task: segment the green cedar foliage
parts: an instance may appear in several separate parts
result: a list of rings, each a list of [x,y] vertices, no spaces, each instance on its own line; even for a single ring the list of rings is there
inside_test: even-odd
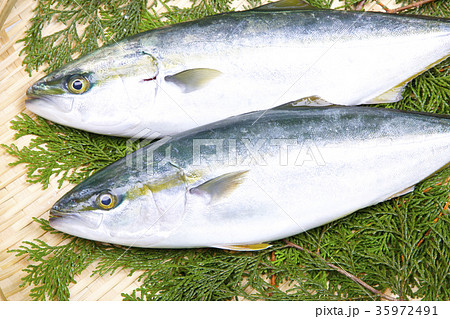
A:
[[[100,243],[64,235],[65,241],[61,246],[50,246],[40,239],[25,243],[11,253],[28,256],[31,263],[24,271],[23,286],[32,285],[31,297],[36,300],[66,300],[70,298],[69,284],[76,284],[76,278],[91,264],[96,265],[92,275],[110,276],[120,269],[125,269],[131,274],[138,272],[140,287],[129,294],[123,294],[124,300],[233,300],[245,298],[251,300],[379,300],[379,296],[372,293],[328,266],[326,261],[346,270],[382,292],[388,289],[401,299],[422,298],[426,300],[450,300],[450,218],[446,205],[449,196],[450,186],[446,183],[450,174],[448,167],[418,185],[413,193],[362,210],[347,217],[290,238],[292,242],[320,255],[324,260],[302,251],[286,247],[283,241],[275,242],[271,249],[253,253],[232,252],[213,249],[171,250],[128,248]],[[24,47],[26,69],[30,72],[41,67],[45,61],[56,61],[44,69],[50,71],[69,61],[78,54],[85,54],[98,47],[99,43],[106,43],[137,32],[221,12],[233,10],[229,0],[197,0],[188,8],[178,8],[166,0],[147,1],[103,0],[90,1],[38,0],[36,12],[24,41]],[[12,128],[17,131],[16,138],[26,135],[35,136],[28,147],[20,149],[15,145],[3,146],[18,160],[10,165],[27,164],[29,183],[42,183],[45,189],[52,178],[77,183],[99,169],[141,146],[138,142],[128,145],[125,139],[101,136],[57,125],[40,118],[33,119],[23,114],[12,121]],[[402,102],[379,106],[384,107],[450,114],[450,62],[448,59],[407,84]],[[408,11],[408,13],[449,17],[450,13],[450,2],[439,0]],[[42,35],[45,26],[53,21],[62,22],[67,28],[47,36]],[[328,8],[332,0],[309,0],[312,5]],[[35,219],[43,230],[56,234],[44,219]],[[360,1],[346,0],[342,8],[351,9]],[[159,16],[155,10],[156,5],[163,5],[167,11]],[[248,8],[260,5],[260,0],[248,1]],[[397,1],[407,5],[413,1]]]
[[[34,119],[23,113],[11,122],[11,128],[17,131],[15,138],[17,139],[25,135],[35,135],[29,145],[19,150],[17,146],[13,144],[9,146],[3,145],[9,153],[17,157],[16,161],[9,165],[17,165],[26,162],[28,182],[33,183],[42,183],[44,189],[48,187],[51,176],[59,176],[59,188],[65,180],[72,183],[77,183],[88,177],[94,171],[100,169],[113,162],[123,157],[128,153],[137,149],[139,143],[132,143],[128,140],[122,138],[99,135],[52,123],[40,117]]]
[[[46,72],[51,71],[72,60],[74,55],[84,55],[99,47],[99,43],[107,43],[138,32],[143,12],[146,11],[147,0],[137,0],[133,1],[123,0],[79,0],[75,1],[65,0],[38,0],[34,11],[36,15],[31,19],[31,25],[22,41],[24,42],[24,48],[21,53],[25,53],[24,63],[28,72],[34,71],[47,62]],[[45,27],[52,23],[59,23],[65,26],[60,30],[44,37]],[[84,31],[80,31],[81,25]],[[49,60],[53,63],[48,64]]]

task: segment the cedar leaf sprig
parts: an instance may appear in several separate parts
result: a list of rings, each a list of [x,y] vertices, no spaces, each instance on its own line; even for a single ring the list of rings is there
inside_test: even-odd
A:
[[[74,56],[87,54],[97,48],[102,44],[110,42],[138,32],[142,14],[146,11],[147,0],[130,1],[126,0],[78,0],[74,1],[64,0],[38,0],[34,10],[36,14],[31,20],[31,25],[23,39],[24,47],[20,54],[25,54],[24,63],[29,74],[47,62],[46,72],[54,70],[71,61]],[[45,36],[46,30],[51,23],[58,23],[63,26],[62,29]]]
[[[59,176],[59,188],[65,180],[72,183],[77,183],[86,178],[93,172],[123,157],[129,152],[133,151],[139,147],[139,142],[132,143],[128,139],[99,135],[52,123],[39,117],[35,120],[23,113],[13,120],[11,128],[17,131],[15,138],[19,138],[26,135],[34,135],[29,145],[19,149],[15,144],[3,145],[8,153],[16,157],[16,161],[9,164],[14,166],[25,162],[28,168],[27,175],[29,183],[42,183],[45,190],[48,186],[52,176]]]

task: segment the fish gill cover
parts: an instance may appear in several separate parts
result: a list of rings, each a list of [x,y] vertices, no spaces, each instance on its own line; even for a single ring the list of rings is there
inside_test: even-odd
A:
[[[128,294],[122,294],[124,300],[233,300],[245,298],[252,300],[378,300],[383,297],[403,299],[450,300],[450,250],[449,183],[450,169],[447,168],[416,186],[414,192],[362,210],[358,213],[282,241],[275,242],[272,248],[264,251],[249,253],[223,251],[215,249],[192,249],[184,250],[128,248],[103,244],[66,235],[53,230],[45,219],[35,219],[42,229],[67,239],[61,246],[52,246],[39,239],[25,243],[10,253],[27,256],[31,263],[24,271],[23,286],[32,285],[30,297],[36,300],[70,300],[70,288],[90,265],[94,265],[93,275],[101,275],[105,279],[120,269],[125,269],[132,275],[138,271],[140,287]],[[108,43],[138,32],[178,22],[200,18],[204,16],[234,10],[230,0],[208,0],[194,1],[188,8],[178,8],[170,1],[130,1],[126,0],[68,1],[61,0],[51,1],[39,0],[28,32],[24,40],[24,62],[28,72],[44,67],[47,72],[54,70],[74,57],[94,50],[102,43]],[[43,119],[22,114],[12,121],[12,128],[17,131],[16,138],[31,134],[33,138],[28,146],[20,149],[15,145],[2,145],[18,160],[9,165],[25,164],[28,168],[28,183],[41,183],[45,189],[51,179],[58,179],[60,187],[64,181],[78,183],[96,171],[142,146],[139,140],[132,143],[122,138],[101,136],[54,124]],[[450,114],[450,63],[447,59],[409,83],[400,102],[381,107]],[[409,10],[405,13],[450,17],[450,2],[438,0]],[[44,36],[42,30],[53,21],[63,22],[65,28],[53,34]],[[363,2],[358,0],[346,0],[340,9],[354,9]],[[329,8],[332,0],[309,0],[313,6]],[[258,6],[261,1],[248,1],[248,8]],[[165,8],[165,12],[157,14],[156,6]],[[403,6],[415,1],[395,1]],[[358,280],[367,283],[366,288],[358,284]],[[371,0],[367,0],[366,6],[376,4]],[[342,268],[350,274],[342,275]]]

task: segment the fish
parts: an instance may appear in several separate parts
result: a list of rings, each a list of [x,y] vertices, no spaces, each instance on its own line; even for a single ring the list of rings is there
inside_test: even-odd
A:
[[[280,107],[265,111],[257,111],[229,118],[153,142],[98,171],[76,186],[55,203],[50,212],[49,225],[55,229],[76,236],[101,242],[147,248],[188,248],[211,247],[242,251],[250,251],[268,248],[272,241],[297,234],[341,218],[361,209],[412,191],[416,184],[450,163],[450,116],[410,112],[373,107],[334,106],[300,108]]]
[[[56,123],[95,133],[135,138],[171,136],[180,132],[240,114],[272,108],[290,102],[308,106],[329,105],[356,105],[393,102],[401,100],[404,87],[414,77],[450,56],[450,19],[444,18],[320,9],[307,5],[301,1],[286,0],[245,11],[224,13],[143,32],[106,46],[65,65],[34,83],[27,91],[26,107],[32,112]]]

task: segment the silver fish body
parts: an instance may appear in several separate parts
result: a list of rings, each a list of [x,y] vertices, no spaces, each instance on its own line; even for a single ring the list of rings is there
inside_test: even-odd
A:
[[[170,135],[239,114],[272,108],[281,104],[296,101],[301,104],[322,104],[353,105],[399,101],[406,82],[450,55],[450,19],[404,16],[365,12],[351,12],[305,8],[291,9],[261,7],[256,10],[226,13],[145,32],[104,47],[66,65],[35,83],[28,91],[27,107],[33,112],[58,123],[97,133],[122,136],[159,136]]]
[[[402,193],[450,162],[450,117],[429,115],[366,107],[320,107],[301,109],[276,109],[245,114],[189,131],[147,146],[99,171],[74,188],[55,204],[51,211],[50,225],[56,229],[77,236],[100,241],[131,246],[161,248],[216,247],[235,249],[255,249],[252,245],[287,237],[340,218],[360,209],[380,202]]]

